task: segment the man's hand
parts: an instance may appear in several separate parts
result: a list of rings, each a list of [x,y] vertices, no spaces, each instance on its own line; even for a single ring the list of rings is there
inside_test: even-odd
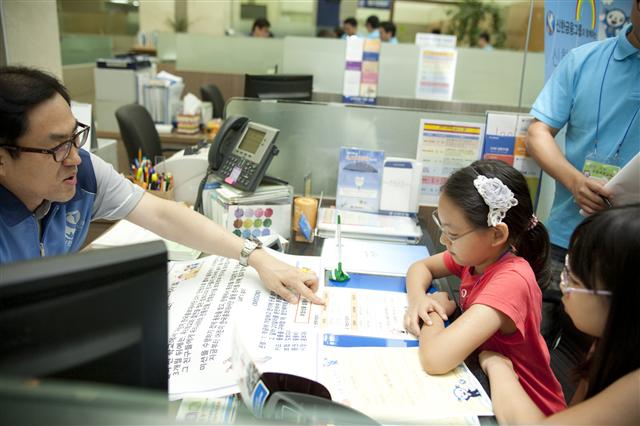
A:
[[[299,269],[283,262],[273,257],[263,250],[255,250],[249,257],[249,264],[256,269],[265,287],[273,291],[286,300],[291,303],[298,303],[298,295],[309,299],[312,303],[319,304],[324,304],[323,300],[314,293],[318,288],[318,278],[313,271]]]
[[[611,192],[604,188],[604,180],[597,179],[585,176],[581,174],[574,181],[570,188],[571,191],[576,202],[584,212],[590,215],[595,213],[608,207],[604,199],[611,200],[613,195]]]
[[[433,325],[428,313],[436,312],[445,322],[448,318],[447,312],[453,313],[455,309],[455,302],[449,300],[446,292],[439,292],[433,295],[425,295],[413,303],[410,303],[405,314],[404,324],[407,331],[417,336],[420,334],[420,319],[427,325]]]

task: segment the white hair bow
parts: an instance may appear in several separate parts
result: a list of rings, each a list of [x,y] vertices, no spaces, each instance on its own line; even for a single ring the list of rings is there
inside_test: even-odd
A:
[[[473,180],[474,185],[486,204],[489,208],[487,223],[491,227],[501,223],[510,207],[516,206],[518,202],[513,193],[499,178],[488,178],[482,174]]]

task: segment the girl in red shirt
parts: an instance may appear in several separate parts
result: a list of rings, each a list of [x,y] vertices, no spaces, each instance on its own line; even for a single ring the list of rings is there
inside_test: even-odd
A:
[[[431,374],[443,374],[453,369],[478,348],[502,353],[511,359],[516,373],[525,391],[541,411],[548,415],[566,407],[561,387],[551,370],[549,352],[540,331],[542,297],[540,285],[546,285],[549,279],[548,258],[549,240],[545,227],[534,217],[530,193],[524,177],[511,166],[497,160],[481,160],[455,172],[444,185],[433,218],[441,232],[440,241],[447,247],[446,251],[414,263],[407,273],[407,289],[409,302],[405,318],[405,328],[420,338],[420,360],[425,371]],[[447,293],[425,294],[434,279],[456,274],[461,279],[460,300],[462,315],[445,329],[444,322],[455,309],[455,303],[448,300]]]
[[[481,352],[480,364],[489,377],[494,409],[500,423],[515,424],[595,424],[640,425],[640,331],[637,320],[638,304],[640,300],[640,283],[637,264],[640,257],[640,205],[605,210],[584,220],[575,230],[571,238],[560,285],[565,309],[578,329],[597,338],[582,370],[581,379],[570,408],[549,417],[532,402],[514,374],[514,366],[508,358],[495,352]]]

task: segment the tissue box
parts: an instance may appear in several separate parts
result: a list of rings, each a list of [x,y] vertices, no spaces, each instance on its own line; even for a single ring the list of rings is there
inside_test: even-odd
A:
[[[198,114],[194,115],[178,114],[177,117],[177,132],[184,134],[195,134],[199,132],[200,128],[200,122],[201,116]]]

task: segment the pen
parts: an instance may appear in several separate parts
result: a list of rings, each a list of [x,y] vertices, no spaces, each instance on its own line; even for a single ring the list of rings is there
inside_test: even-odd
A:
[[[339,213],[337,216],[336,238],[337,242],[338,258],[338,268],[340,268],[341,270],[342,260],[341,239],[341,217]]]
[[[344,272],[342,268],[341,229],[341,217],[339,213],[337,213],[337,221],[335,237],[337,242],[337,252],[338,262],[337,267],[333,272],[332,270],[331,279],[335,281],[342,282],[348,281],[351,277],[346,273]]]
[[[603,201],[607,207],[607,208],[611,208],[613,207],[611,203],[608,198],[604,196],[599,194],[600,197]]]

